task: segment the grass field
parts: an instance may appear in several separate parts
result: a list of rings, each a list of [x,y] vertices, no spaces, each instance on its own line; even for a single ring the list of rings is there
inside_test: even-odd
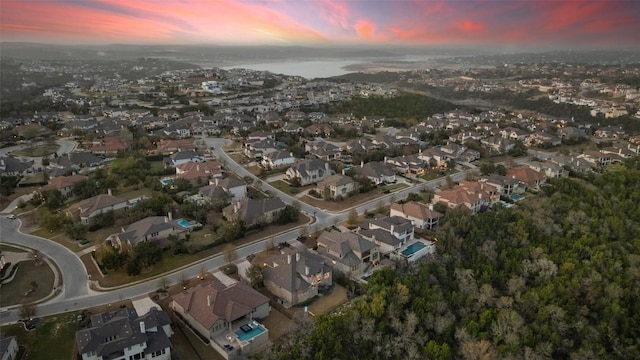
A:
[[[77,319],[78,311],[58,315],[45,317],[35,330],[29,331],[25,330],[22,323],[2,327],[2,332],[4,336],[16,336],[18,344],[26,348],[26,353],[23,359],[38,360],[47,360],[51,359],[70,360],[75,360],[77,356],[76,353],[75,333],[78,329]]]
[[[63,232],[50,232],[49,230],[42,228],[38,228],[38,229],[29,233],[32,235],[52,240],[74,252],[80,251],[84,248],[79,242],[71,239]]]
[[[0,300],[0,305],[2,307],[19,304],[23,302],[33,302],[43,298],[52,292],[54,281],[54,274],[52,270],[47,264],[43,262],[36,266],[34,260],[24,261],[19,262],[19,267],[13,281],[2,286]],[[37,284],[35,291],[31,292],[33,288],[32,281]]]
[[[14,154],[21,156],[36,157],[41,157],[53,154],[58,151],[59,145],[54,144],[52,145],[48,145],[39,145],[32,147],[26,147],[23,149],[14,152]]]

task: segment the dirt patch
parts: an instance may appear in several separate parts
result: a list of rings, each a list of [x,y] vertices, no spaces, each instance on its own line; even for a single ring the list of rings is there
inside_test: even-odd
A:
[[[334,212],[343,211],[352,207],[369,202],[376,198],[386,195],[388,195],[383,193],[384,189],[380,188],[377,188],[367,193],[360,193],[339,201],[333,201],[320,199],[307,195],[299,199],[301,201],[318,208]]]
[[[320,297],[309,306],[309,312],[317,316],[318,315],[326,314],[336,309],[341,305],[347,302],[348,299],[347,294],[347,289],[340,285],[334,284],[333,289],[328,293]]]
[[[20,261],[14,278],[10,283],[2,285],[0,300],[1,307],[20,304],[22,302],[29,303],[41,299],[50,294],[53,289],[54,281],[55,276],[49,265],[41,261],[37,264],[32,260],[27,261]]]
[[[283,335],[295,329],[296,325],[294,321],[289,318],[279,311],[278,309],[272,308],[272,309],[268,317],[260,321],[262,322],[269,331],[269,338],[271,342],[275,342]]]

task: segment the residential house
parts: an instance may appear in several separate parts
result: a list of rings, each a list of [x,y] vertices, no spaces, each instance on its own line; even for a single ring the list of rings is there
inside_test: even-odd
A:
[[[497,174],[493,174],[488,176],[482,176],[479,182],[484,182],[491,185],[495,187],[498,194],[510,196],[514,193],[517,188],[519,181],[513,178]]]
[[[504,129],[500,130],[500,134],[503,138],[507,138],[515,141],[516,140],[524,141],[529,134],[527,131],[517,128],[509,127]]]
[[[343,150],[350,154],[363,154],[373,150],[378,149],[378,146],[368,139],[364,138],[365,139],[360,139],[348,141],[346,143],[343,147]]]
[[[515,146],[515,142],[507,138],[496,135],[485,138],[481,139],[481,144],[489,149],[492,153],[499,154],[503,154],[511,150]]]
[[[608,126],[610,127],[603,127],[598,129],[594,132],[594,136],[599,138],[616,139],[621,139],[627,136],[627,133],[620,127]]]
[[[308,251],[296,249],[294,250],[287,249],[283,253],[270,256],[264,263],[263,277],[265,287],[273,294],[278,297],[278,300],[286,307],[297,305],[315,297],[319,295],[319,290],[324,287],[330,287],[332,284],[332,270],[321,257]]]
[[[425,160],[417,154],[407,155],[389,158],[385,157],[384,162],[389,165],[392,166],[395,171],[404,175],[411,176],[419,176],[424,174],[430,167],[429,162]]]
[[[210,345],[226,359],[232,359],[253,354],[264,347],[269,341],[269,330],[255,320],[262,319],[268,316],[271,310],[268,298],[244,283],[238,282],[227,285],[216,278],[212,282],[200,284],[174,295],[170,306],[181,321],[187,324],[198,337]]]
[[[75,174],[68,176],[59,176],[52,178],[54,179],[49,180],[48,184],[40,188],[38,192],[43,193],[47,191],[58,190],[64,197],[69,198],[73,197],[73,190],[75,185],[84,180],[88,177],[81,175]]]
[[[17,176],[24,175],[29,172],[33,165],[34,164],[34,160],[24,162],[17,158],[11,157],[0,157],[0,174],[7,176]]]
[[[247,184],[242,180],[232,177],[227,177],[225,178],[214,178],[212,184],[230,194],[230,200],[235,201],[241,200],[247,198]]]
[[[78,351],[83,360],[124,360],[128,359],[171,360],[171,343],[169,339],[173,333],[169,316],[163,311],[152,308],[147,314],[139,316],[135,309],[125,307],[115,311],[102,313],[91,316],[91,327],[76,332],[76,340]]]
[[[434,203],[441,203],[450,208],[463,207],[467,209],[473,214],[489,208],[492,203],[500,198],[497,194],[497,188],[491,186],[492,192],[484,190],[484,184],[478,184],[478,186],[470,186],[467,182],[466,186],[462,186],[458,185],[451,189],[441,191],[436,193],[433,200]]]
[[[104,159],[95,155],[90,152],[73,152],[63,155],[59,156],[50,161],[50,165],[56,167],[75,170],[80,170],[81,168],[90,167],[88,168],[99,166],[104,163]]]
[[[537,189],[546,182],[547,177],[543,174],[529,167],[524,166],[522,167],[516,167],[507,169],[506,176],[514,179],[519,181],[520,185],[524,188]]]
[[[326,142],[322,140],[317,140],[319,141],[307,142],[305,145],[305,151],[309,153],[317,158],[322,160],[329,161],[337,160],[341,158],[341,151],[339,147],[333,144]]]
[[[16,337],[14,336],[0,336],[0,360],[13,360],[17,359],[19,348]]]
[[[423,230],[432,229],[439,223],[439,221],[444,215],[434,210],[432,205],[427,205],[413,201],[401,204],[397,203],[390,204],[390,217],[401,217],[410,221],[416,227]]]
[[[304,128],[304,135],[314,137],[330,137],[333,132],[333,128],[331,124],[327,123],[317,123],[311,125]]]
[[[260,164],[266,169],[273,169],[290,165],[295,163],[296,159],[291,151],[283,150],[278,150],[267,154],[262,157]]]
[[[234,202],[223,209],[223,216],[229,221],[242,221],[246,227],[250,227],[265,224],[269,224],[277,220],[279,213],[287,206],[280,198],[276,197],[275,198],[255,199],[245,198]]]
[[[92,225],[95,217],[104,213],[111,211],[117,212],[126,211],[127,208],[131,206],[128,200],[114,196],[112,196],[110,189],[108,194],[101,194],[81,201],[70,206],[66,211],[69,216],[80,220],[83,225]]]
[[[265,156],[278,150],[274,141],[270,139],[265,140],[252,140],[245,143],[245,147],[244,152],[246,156],[252,159],[260,160]]]
[[[536,132],[531,134],[524,140],[524,144],[527,146],[545,145],[556,146],[560,145],[562,142],[558,137],[551,134],[540,132]]]
[[[91,150],[92,153],[97,154],[108,156],[116,156],[119,152],[123,152],[132,149],[133,141],[116,136],[107,137],[100,139],[93,143]]]
[[[325,231],[318,237],[317,242],[318,247],[317,252],[326,262],[332,266],[334,270],[342,273],[349,277],[356,278],[367,272],[374,265],[380,261],[380,254],[379,247],[374,243],[355,233],[334,231],[328,232]]]
[[[563,127],[559,129],[558,128],[557,135],[562,139],[575,139],[586,138],[587,136],[586,132],[583,130],[575,127],[567,126],[568,127]]]
[[[387,216],[379,215],[372,219],[367,219],[359,225],[359,229],[381,229],[391,234],[400,240],[402,244],[414,237],[414,226],[410,220],[399,216]]]
[[[205,157],[203,152],[187,150],[188,151],[180,151],[173,154],[168,157],[163,159],[163,164],[164,162],[165,167],[177,167],[180,165],[188,163],[201,163],[205,161]]]
[[[300,125],[293,123],[287,123],[282,127],[282,131],[286,133],[295,134],[300,134],[305,130]]]
[[[593,150],[586,150],[581,154],[576,157],[586,160],[593,166],[596,167],[600,167],[607,166],[612,163],[613,157],[612,153],[606,154],[602,152]]]
[[[182,234],[188,232],[188,229],[175,222],[172,218],[171,212],[166,216],[150,216],[121,228],[121,232],[115,235],[114,242],[114,246],[124,251],[129,251],[139,243],[146,241],[152,241],[156,243],[161,247],[164,247],[166,239],[172,235],[178,237]]]
[[[396,180],[396,176],[395,171],[382,162],[373,161],[365,164],[361,163],[359,167],[354,167],[353,169],[356,175],[368,178],[376,185],[394,183]]]
[[[163,139],[158,143],[157,148],[158,152],[164,155],[171,155],[175,153],[182,152],[190,151],[195,152],[196,148],[194,141],[190,139],[179,139],[175,140],[169,139]]]
[[[531,161],[526,165],[538,172],[542,173],[549,179],[554,178],[567,177],[569,173],[566,169],[559,165],[551,162],[547,162]]]
[[[210,161],[208,162],[189,162],[176,166],[176,178],[179,178],[187,180],[193,185],[203,184],[208,182],[209,179],[218,178],[222,177],[223,175],[220,162],[214,161]]]
[[[302,160],[298,163],[293,165],[285,172],[285,176],[288,181],[292,181],[297,178],[302,186],[320,182],[330,175],[331,175],[332,171],[329,166],[329,164],[319,159]]]
[[[259,141],[270,140],[275,140],[275,135],[273,132],[261,131],[256,131],[247,135],[247,140],[250,141],[261,140]]]
[[[324,199],[339,200],[348,197],[358,191],[359,183],[352,178],[348,176],[340,174],[335,174],[327,177],[318,183],[317,186],[316,191],[323,196]]]

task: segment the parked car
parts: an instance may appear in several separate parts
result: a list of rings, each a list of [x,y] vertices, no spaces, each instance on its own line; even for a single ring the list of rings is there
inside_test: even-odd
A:
[[[8,215],[7,218],[12,220],[17,218],[16,215],[12,214],[10,215]]]

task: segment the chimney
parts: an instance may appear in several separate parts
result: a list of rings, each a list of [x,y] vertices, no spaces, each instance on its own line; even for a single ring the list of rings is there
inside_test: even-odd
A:
[[[390,230],[390,231],[393,235],[395,229],[395,225],[392,224]]]
[[[362,160],[360,166],[362,168],[364,164],[364,163]]]
[[[310,275],[310,268],[309,266],[305,266],[305,275],[308,276]]]
[[[173,221],[172,213],[170,210],[168,213],[168,221]]]
[[[146,333],[145,323],[142,320],[139,324],[140,328],[140,332],[144,334],[145,333]]]
[[[387,156],[384,156],[384,163],[387,163]]]
[[[164,223],[168,223],[169,221],[168,217],[166,215],[164,218]]]
[[[300,261],[300,254],[298,251],[296,254],[296,261]]]
[[[429,203],[431,204],[428,204],[428,209],[431,211],[435,210],[433,208],[433,204]]]
[[[215,185],[218,186],[219,184],[219,182],[220,178],[216,177],[214,180]]]
[[[111,196],[112,196],[112,191],[109,187],[108,191],[108,195]]]
[[[287,257],[287,263],[290,264],[291,264],[292,258],[291,254],[288,254]]]
[[[239,211],[240,207],[240,206],[239,202],[235,202],[233,206],[233,210],[235,214],[236,213]]]
[[[197,164],[196,167],[196,171],[199,172],[200,171],[199,164]]]
[[[207,306],[210,307],[211,305],[211,296],[209,295],[207,295]]]

